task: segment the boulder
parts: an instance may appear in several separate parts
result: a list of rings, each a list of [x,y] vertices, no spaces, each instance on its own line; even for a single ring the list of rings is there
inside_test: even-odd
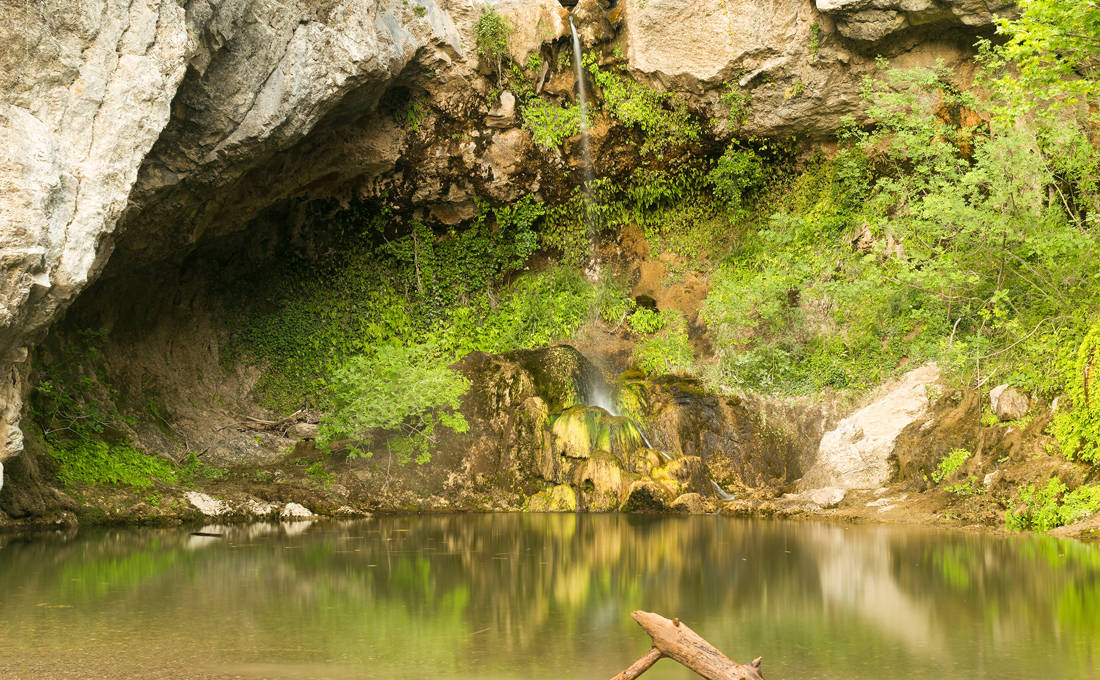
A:
[[[514,95],[510,91],[506,90],[501,93],[499,101],[496,106],[490,109],[486,118],[486,126],[497,129],[510,127],[515,121],[515,108],[516,100]]]
[[[295,502],[291,502],[286,504],[280,514],[281,518],[287,520],[308,519],[314,517],[314,513],[304,506]]]
[[[691,514],[705,514],[708,510],[707,504],[702,496],[697,493],[687,493],[679,496],[669,505],[670,509],[675,512]]]
[[[804,496],[810,501],[823,508],[831,508],[835,507],[841,503],[845,497],[846,493],[846,489],[835,487],[825,487],[807,492]]]
[[[228,502],[217,499],[207,494],[193,491],[185,492],[185,497],[190,504],[205,516],[214,517],[228,514],[232,508]]]
[[[576,493],[573,488],[568,485],[562,484],[536,494],[530,498],[526,508],[530,512],[576,512],[578,505]]]
[[[840,422],[835,429],[825,433],[819,445],[816,460],[798,484],[798,488],[803,491],[832,487],[843,489],[874,489],[885,485],[893,472],[891,460],[899,437],[904,429],[926,415],[929,405],[929,387],[939,380],[940,370],[934,363],[906,373],[892,385],[885,386],[871,402]]]
[[[294,424],[287,429],[286,437],[297,440],[311,440],[316,439],[319,433],[319,425],[312,423],[300,422]]]
[[[1000,421],[1004,422],[1022,419],[1026,415],[1030,407],[1029,398],[1018,390],[1006,384],[1003,384],[993,388],[990,392],[990,406]]]

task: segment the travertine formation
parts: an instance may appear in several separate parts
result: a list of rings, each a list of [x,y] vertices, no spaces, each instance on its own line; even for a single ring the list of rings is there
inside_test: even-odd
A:
[[[296,198],[365,195],[384,187],[431,219],[452,224],[472,215],[475,196],[503,200],[550,190],[572,166],[566,150],[536,149],[508,97],[488,101],[498,84],[492,68],[478,61],[472,27],[483,7],[478,0],[105,0],[0,0],[0,332],[0,461],[21,451],[20,421],[32,347],[80,291],[103,272],[109,258],[114,275],[184,254],[219,235],[247,229],[257,216]],[[857,112],[859,77],[873,68],[873,54],[894,54],[898,64],[968,63],[967,42],[914,42],[913,32],[923,26],[983,26],[1007,5],[995,0],[645,0],[624,0],[612,11],[588,0],[575,9],[589,50],[599,48],[605,61],[622,63],[635,78],[678,91],[698,114],[716,121],[717,134],[825,136],[836,128],[843,115]],[[553,0],[509,0],[495,4],[514,27],[507,53],[522,65],[533,52],[552,57],[568,38],[565,10]],[[732,121],[720,95],[732,88],[751,102],[744,122]],[[548,83],[538,76],[544,96],[572,97],[568,77]]]

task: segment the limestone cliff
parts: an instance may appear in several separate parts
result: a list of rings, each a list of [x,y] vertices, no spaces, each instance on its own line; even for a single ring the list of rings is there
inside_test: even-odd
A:
[[[20,418],[27,377],[29,349],[94,279],[179,256],[220,235],[247,230],[264,210],[288,210],[286,198],[367,196],[382,191],[430,219],[453,223],[470,216],[475,196],[507,201],[527,192],[557,192],[573,166],[566,152],[537,150],[514,113],[488,99],[497,84],[488,65],[479,63],[472,28],[482,5],[474,0],[151,0],[145,1],[0,0],[0,191],[0,462],[21,450]],[[588,0],[575,9],[588,50],[598,49],[602,60],[620,60],[635,78],[679,92],[697,115],[714,123],[708,133],[719,139],[733,135],[826,137],[856,108],[859,80],[880,52],[907,66],[945,59],[965,77],[973,36],[1007,6],[994,0],[700,0],[625,0],[609,11]],[[532,52],[554,57],[569,33],[563,10],[554,0],[510,0],[496,4],[515,28],[507,45],[510,58],[523,63]],[[538,85],[549,96],[572,98],[572,84],[566,74],[552,84],[542,73]],[[736,90],[748,103],[743,121],[732,121],[721,94]],[[595,135],[599,154],[629,165],[630,155],[614,154],[614,137]],[[416,111],[417,125],[399,124],[397,112]]]

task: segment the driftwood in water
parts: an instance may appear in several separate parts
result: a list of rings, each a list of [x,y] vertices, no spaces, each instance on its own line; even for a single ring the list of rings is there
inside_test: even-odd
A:
[[[761,671],[761,658],[757,658],[747,665],[738,664],[730,659],[677,619],[669,620],[655,613],[635,611],[631,615],[653,640],[653,648],[626,669],[611,680],[633,680],[642,674],[661,658],[666,657],[674,660],[708,680],[764,680]]]

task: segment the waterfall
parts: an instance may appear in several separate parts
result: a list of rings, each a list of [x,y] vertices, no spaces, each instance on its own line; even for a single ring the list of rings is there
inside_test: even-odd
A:
[[[601,376],[599,380],[591,380],[585,387],[585,395],[586,406],[594,406],[602,409],[612,416],[619,417],[623,416],[618,406],[617,400],[613,394],[609,384]],[[672,457],[663,450],[657,449],[653,446],[640,424],[632,418],[628,418],[639,434],[643,442],[648,449],[656,451],[666,460],[671,461]],[[718,498],[723,501],[730,501],[735,500],[735,496],[725,491],[708,473],[708,478]]]
[[[593,178],[593,170],[589,140],[588,121],[588,113],[581,42],[572,17],[570,14],[569,21],[572,34],[573,60],[577,85],[578,99],[580,114],[580,126],[582,151],[584,159],[585,189],[590,198],[590,188]]]

